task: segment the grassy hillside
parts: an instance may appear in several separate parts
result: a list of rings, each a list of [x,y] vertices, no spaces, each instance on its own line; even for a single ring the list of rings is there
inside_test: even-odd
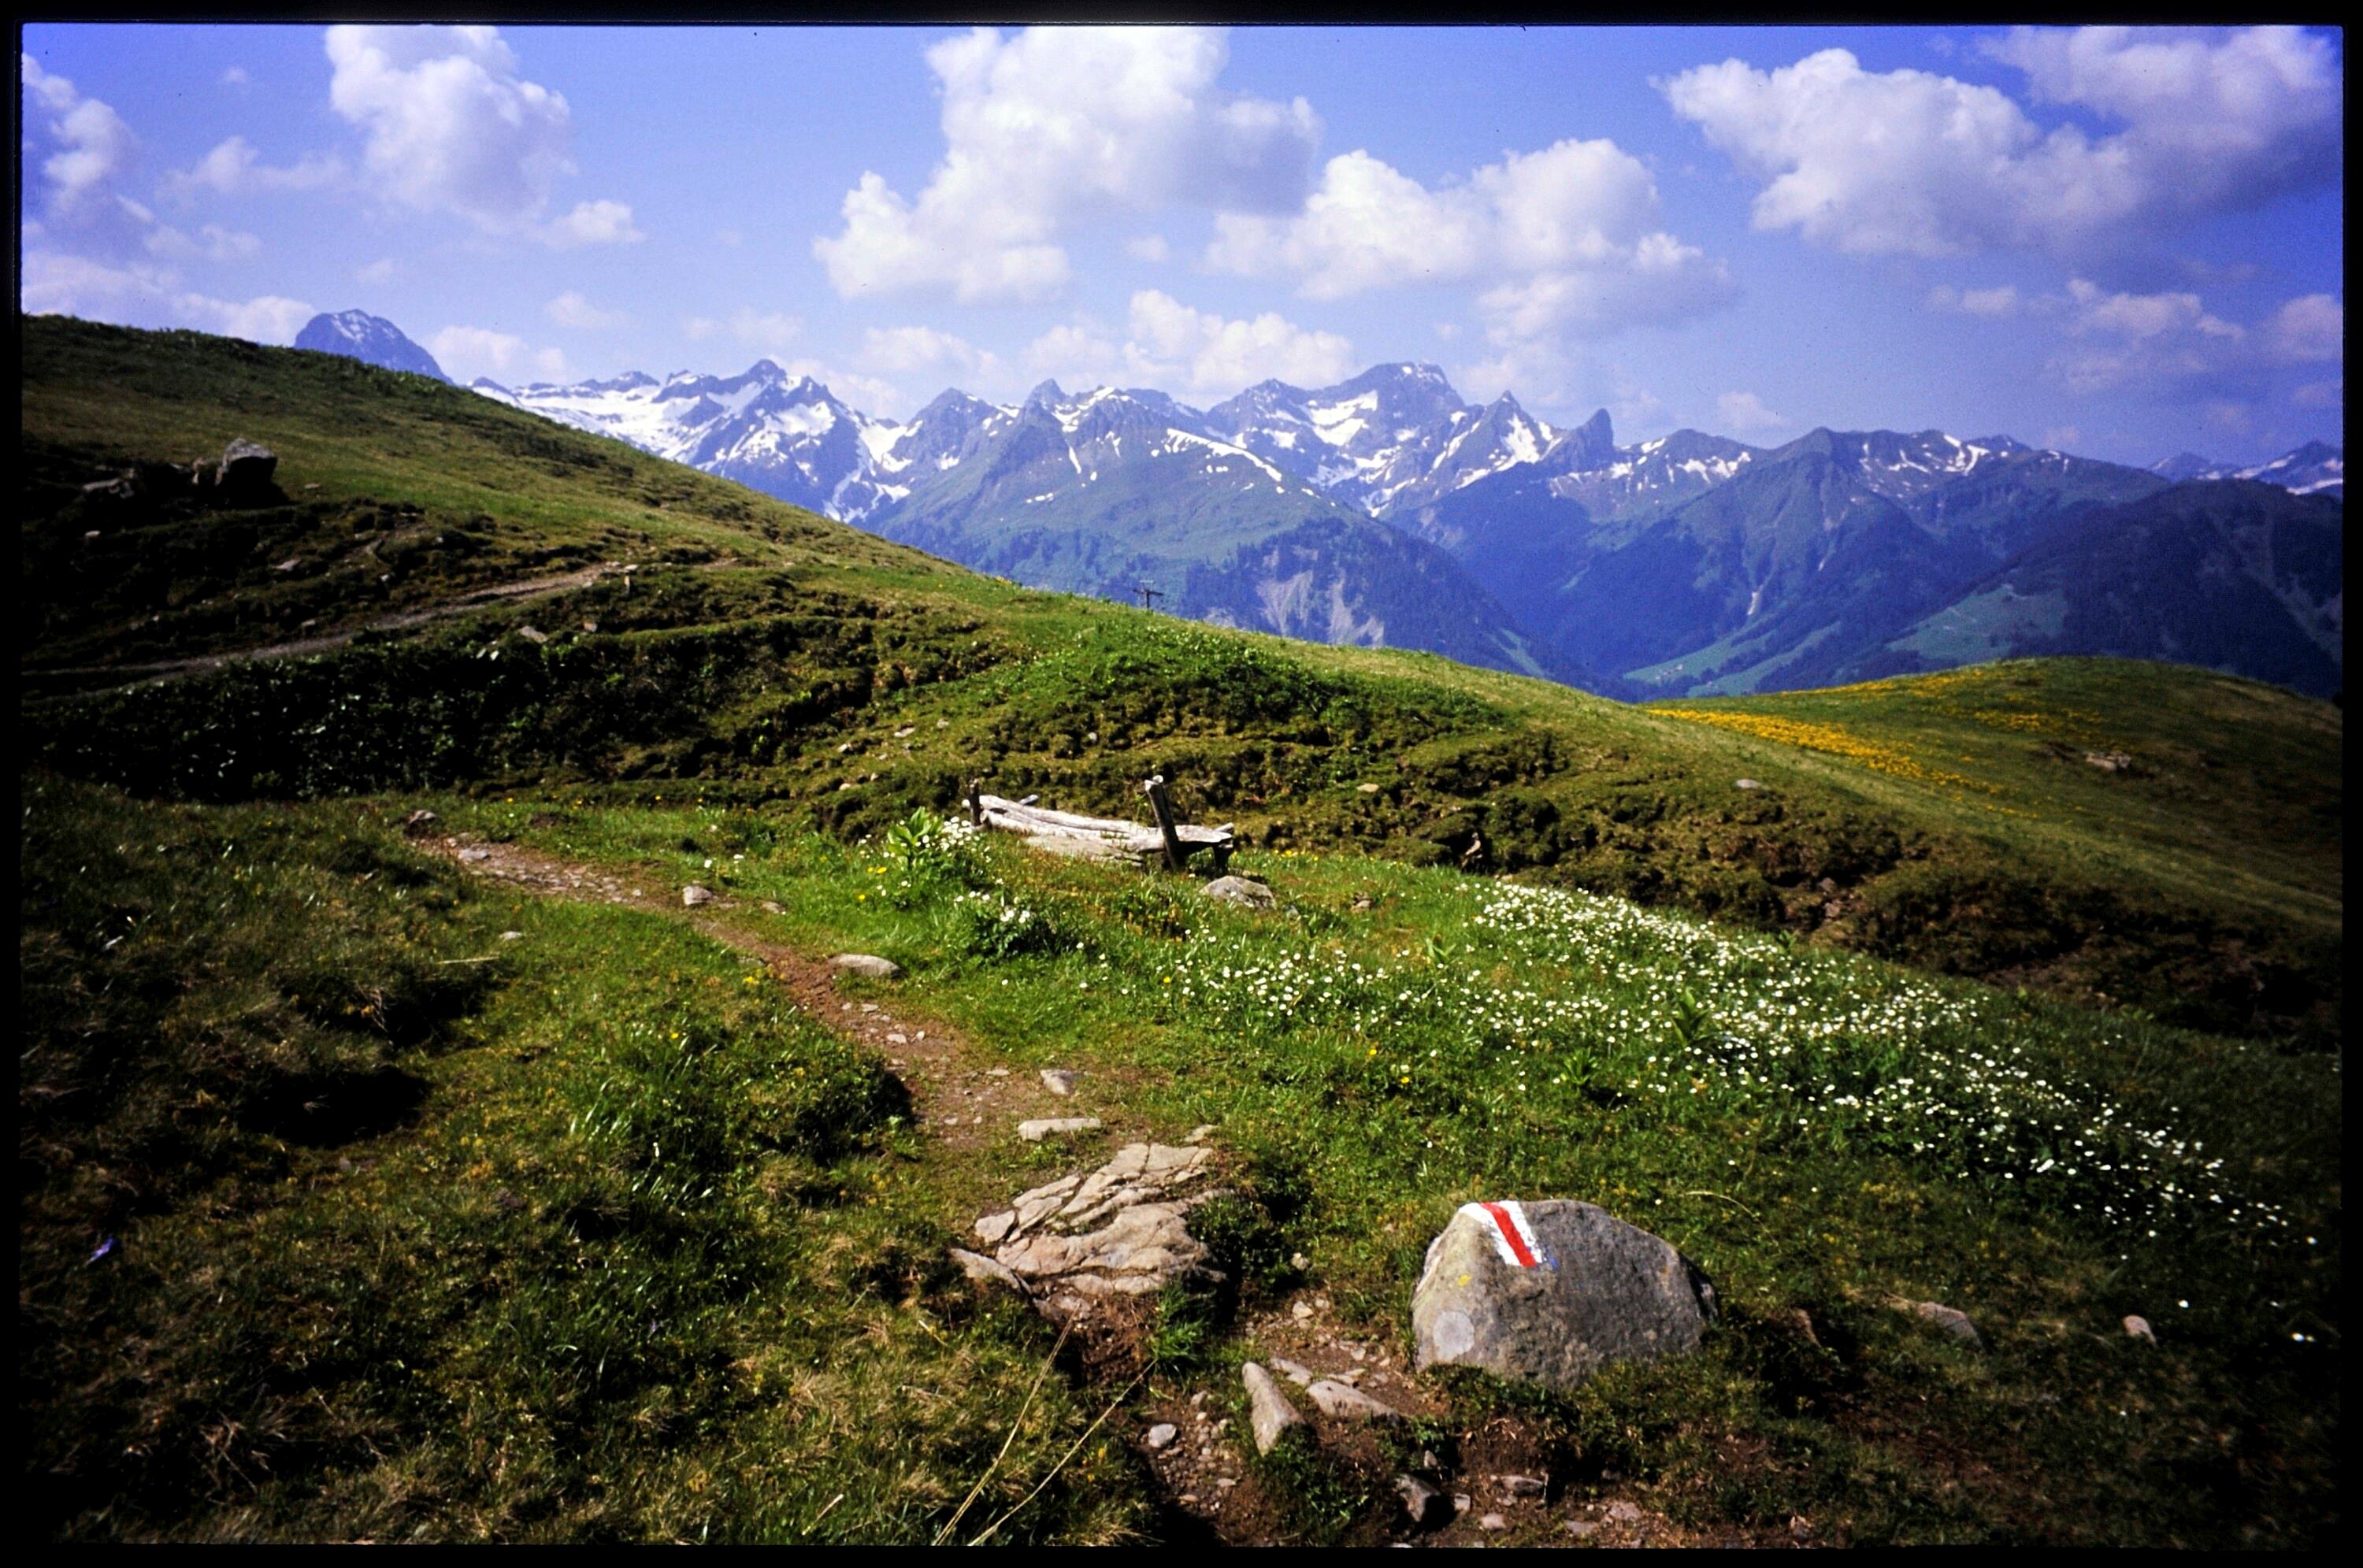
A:
[[[2244,789],[2213,789],[2206,768],[2102,781],[2044,749],[2059,738],[1993,725],[1973,708],[1926,706],[1911,772],[1415,654],[1322,647],[1213,630],[1093,601],[1019,591],[693,471],[437,384],[321,356],[40,318],[25,324],[23,570],[28,734],[47,766],[146,791],[213,799],[535,780],[631,800],[692,777],[814,825],[854,834],[956,799],[969,777],[1091,811],[1125,811],[1152,768],[1176,779],[1186,810],[1236,820],[1255,844],[1348,848],[1512,873],[1664,903],[1946,969],[2121,999],[2213,1028],[2329,1028],[2336,1011],[2337,713],[2263,688],[2169,667],[2065,664],[2007,679],[2062,681],[2084,745],[2147,756],[2157,716],[2216,704],[2206,755],[2243,770]],[[275,447],[287,504],[233,512],[94,502],[78,486],[128,462],[205,454],[239,433]],[[166,683],[105,689],[105,668],[351,634],[331,656],[259,661]],[[2060,853],[2051,788],[2070,778],[2087,844],[2147,820],[2191,857]],[[1999,746],[2025,766],[1964,789],[1950,759]],[[554,583],[552,590],[420,620],[471,590]],[[1880,711],[1877,686],[1812,701]]]
[[[20,826],[20,1399],[39,1531],[75,1539],[1367,1541],[1398,1536],[1391,1476],[1424,1449],[1472,1493],[1511,1472],[1550,1481],[1493,1535],[1463,1518],[1442,1540],[1538,1542],[1603,1518],[1658,1540],[2313,1545],[2338,1525],[2340,718],[2335,708],[2206,672],[2102,660],[2027,661],[1825,692],[1631,707],[1428,656],[1290,644],[1003,584],[459,391],[325,357],[44,319],[26,323],[20,560],[28,767]],[[1245,1419],[1238,1362],[1272,1353],[1401,1355],[1421,1247],[1465,1198],[1581,1195],[1675,1241],[1713,1275],[1728,1312],[1700,1354],[1546,1397],[1475,1376],[1425,1378],[1414,1425],[1265,1461],[1205,1430],[1232,1488],[1186,1483],[1140,1440],[1151,1420]],[[945,1255],[977,1213],[1132,1140],[1210,1127],[1228,1198],[1192,1220],[1226,1275],[1076,1341],[962,1279]],[[1127,814],[1156,768],[1195,820],[1235,820],[1279,910],[1215,908],[1188,883],[887,830],[980,777],[1003,792]],[[275,447],[285,499],[232,510],[82,491],[124,464],[201,456],[240,434]],[[1014,1121],[1059,1110],[1101,1117],[1101,1132],[1024,1144]],[[833,979],[819,957],[853,949],[901,961],[894,984]],[[1968,1310],[1983,1349],[1937,1335],[1892,1297]],[[1082,1075],[1068,1099],[1035,1081],[1050,1066]]]

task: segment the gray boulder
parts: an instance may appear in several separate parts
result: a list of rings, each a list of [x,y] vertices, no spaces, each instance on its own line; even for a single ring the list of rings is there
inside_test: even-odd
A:
[[[1276,902],[1275,896],[1267,885],[1237,876],[1226,876],[1205,883],[1199,891],[1204,897],[1252,908],[1271,908]]]
[[[901,977],[904,972],[901,966],[884,958],[868,955],[840,954],[829,960],[835,967],[853,973],[879,978],[893,979]]]
[[[228,443],[213,475],[216,498],[226,504],[263,503],[283,499],[272,480],[278,459],[272,449],[240,436]]]
[[[1416,1367],[1458,1364],[1481,1367],[1503,1376],[1570,1389],[1612,1362],[1657,1360],[1694,1351],[1718,1310],[1714,1287],[1698,1268],[1666,1242],[1583,1201],[1554,1200],[1465,1204],[1431,1244],[1412,1302]]]
[[[702,886],[692,884],[682,889],[682,902],[685,907],[696,907],[713,901],[716,896],[711,890]]]

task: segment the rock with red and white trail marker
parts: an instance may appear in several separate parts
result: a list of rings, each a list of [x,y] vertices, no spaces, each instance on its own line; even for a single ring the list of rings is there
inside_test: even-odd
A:
[[[1431,1244],[1412,1301],[1416,1367],[1464,1364],[1506,1377],[1571,1389],[1613,1362],[1658,1360],[1695,1351],[1717,1312],[1715,1292],[1702,1271],[1667,1242],[1585,1202],[1552,1199],[1529,1202],[1501,1200],[1465,1204]]]

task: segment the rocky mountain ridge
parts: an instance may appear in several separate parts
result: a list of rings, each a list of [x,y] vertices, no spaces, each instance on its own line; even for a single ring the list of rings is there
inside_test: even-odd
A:
[[[1989,657],[2017,651],[2157,652],[2119,616],[2080,615],[2091,647],[2053,622],[1949,608],[2027,550],[2054,544],[2062,529],[2110,530],[2111,511],[2179,484],[2247,480],[2336,503],[2344,495],[2340,448],[2312,442],[2269,463],[2235,470],[2185,454],[2147,470],[2029,447],[2006,436],[1818,429],[1769,448],[1689,428],[1621,447],[1606,410],[1569,428],[1530,415],[1512,395],[1469,403],[1433,364],[1383,364],[1315,390],[1270,380],[1203,411],[1150,389],[1038,387],[1014,405],[949,390],[907,420],[874,418],[766,359],[737,376],[632,374],[565,385],[473,383],[484,396],[630,444],[1026,585],[1150,602],[1187,617],[1328,642],[1416,647],[1628,696],[1770,690],[1946,660],[1955,646]],[[2240,646],[2323,648],[2321,592],[2259,579],[2268,553],[2226,544],[2222,561],[2257,592],[2224,579],[2212,601],[2234,633],[2167,643],[2208,647],[2240,669]],[[2336,682],[2335,645],[2329,668],[2286,652],[2269,662],[2314,689]],[[2198,504],[2246,517],[2263,505],[2210,492]],[[2287,525],[2318,532],[2311,513]]]

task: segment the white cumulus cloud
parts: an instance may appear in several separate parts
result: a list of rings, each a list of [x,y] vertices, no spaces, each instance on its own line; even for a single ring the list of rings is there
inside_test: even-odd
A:
[[[1769,72],[1735,59],[1686,71],[1658,83],[1672,107],[1761,186],[1752,206],[1758,228],[1792,228],[1811,241],[1857,254],[1941,257],[2003,248],[2046,250],[2074,259],[2166,233],[2194,217],[2255,206],[2294,189],[2335,180],[2341,158],[2339,61],[2327,39],[2289,27],[2213,30],[2106,28],[2018,29],[1985,45],[1986,53],[2023,69],[2036,101],[2069,105],[2123,128],[2096,136],[2071,120],[2047,130],[2001,89],[1914,69],[1867,72],[1850,51],[1832,48]]]
[[[55,210],[70,212],[128,165],[138,144],[121,116],[105,102],[81,94],[69,79],[48,72],[28,54],[20,53],[20,84],[28,132],[39,127],[52,150],[39,163]],[[29,135],[25,149],[28,165],[36,150]]]
[[[1355,367],[1352,345],[1338,334],[1304,328],[1270,311],[1250,318],[1228,318],[1187,305],[1159,290],[1142,290],[1132,294],[1122,337],[1085,320],[1053,327],[1030,344],[1025,358],[1034,371],[1087,383],[1121,382],[1201,399],[1219,399],[1268,378],[1308,386],[1342,381]]]
[[[586,330],[597,330],[622,325],[629,319],[624,314],[602,309],[579,292],[570,290],[560,293],[545,304],[544,312],[549,319],[560,326]]]
[[[1070,275],[1061,232],[1087,215],[1183,204],[1226,210],[1282,211],[1302,200],[1319,124],[1302,98],[1287,105],[1223,92],[1216,83],[1227,60],[1227,39],[1218,28],[1048,27],[1006,35],[984,27],[934,46],[926,57],[942,89],[946,154],[915,200],[896,192],[876,172],[866,172],[842,203],[843,228],[813,246],[840,296],[938,289],[961,301],[1048,298]]]
[[[2343,301],[2327,293],[2314,293],[2290,300],[2278,310],[2268,326],[2268,338],[2274,352],[2284,360],[2303,364],[2340,359],[2343,356]]]
[[[78,255],[45,248],[28,248],[25,253],[19,296],[20,309],[30,315],[62,315],[145,327],[186,327],[274,345],[287,345],[316,310],[309,303],[282,296],[264,295],[242,301],[222,299],[183,289],[173,268],[144,262],[112,265]]]
[[[324,46],[332,67],[330,105],[363,135],[363,165],[376,193],[417,211],[459,213],[491,234],[530,236],[559,247],[638,239],[629,208],[611,201],[584,202],[553,221],[544,220],[560,182],[577,172],[571,154],[571,112],[561,94],[523,77],[516,53],[494,27],[339,26],[327,28]]]
[[[255,234],[228,230],[212,224],[205,225],[194,237],[167,225],[159,224],[150,228],[143,239],[143,246],[150,254],[172,259],[235,260],[251,259],[261,252],[261,241]]]
[[[646,237],[635,225],[631,207],[610,199],[580,203],[567,214],[538,231],[544,242],[560,249],[590,245],[638,242]]]
[[[999,358],[956,335],[921,325],[868,329],[857,361],[867,369],[887,376],[923,372],[963,378],[972,381],[997,378],[1001,369]]]
[[[1940,284],[1932,287],[1925,297],[1927,306],[1936,311],[1992,318],[2009,317],[2018,314],[2023,303],[2017,288],[2008,284],[1984,289],[1959,290],[1950,285]]]
[[[1647,168],[1611,141],[1570,139],[1481,167],[1465,182],[1433,191],[1364,150],[1332,158],[1300,213],[1280,217],[1232,213],[1220,214],[1204,260],[1215,270],[1242,274],[1294,276],[1305,296],[1324,301],[1411,282],[1495,280],[1477,302],[1492,343],[1504,351],[1606,335],[1625,326],[1687,320],[1725,304],[1735,293],[1725,266],[1663,229],[1659,195]]]
[[[292,164],[276,167],[261,163],[259,152],[243,136],[234,136],[220,141],[190,168],[166,173],[162,186],[167,194],[187,202],[201,193],[229,195],[316,189],[337,183],[346,176],[342,163],[330,154],[305,154]]]
[[[25,252],[19,287],[20,310],[29,315],[60,315],[129,323],[137,307],[169,300],[176,283],[172,269],[141,263],[113,266],[72,253],[28,246]]]
[[[549,381],[562,381],[567,376],[567,362],[561,349],[537,348],[516,335],[471,326],[454,325],[438,331],[425,345],[453,379],[463,383],[482,376],[503,381],[527,374]]]
[[[242,302],[220,300],[195,293],[180,294],[173,303],[183,323],[211,332],[268,345],[286,346],[317,312],[311,304],[291,298],[265,295]]]
[[[2226,320],[2208,310],[2199,294],[2185,291],[2137,293],[2111,291],[2081,278],[2072,279],[2061,302],[2063,341],[2046,368],[2051,379],[2076,393],[2094,393],[2124,389],[2190,396],[2213,390],[2230,401],[2262,396],[2275,372],[2293,365],[2337,364],[2343,358],[2343,304],[2335,295],[2313,294],[2293,298],[2253,326]]]
[[[1724,428],[1743,435],[1759,435],[1790,427],[1793,421],[1768,407],[1755,392],[1727,392],[1719,395],[1716,403],[1717,414]]]

